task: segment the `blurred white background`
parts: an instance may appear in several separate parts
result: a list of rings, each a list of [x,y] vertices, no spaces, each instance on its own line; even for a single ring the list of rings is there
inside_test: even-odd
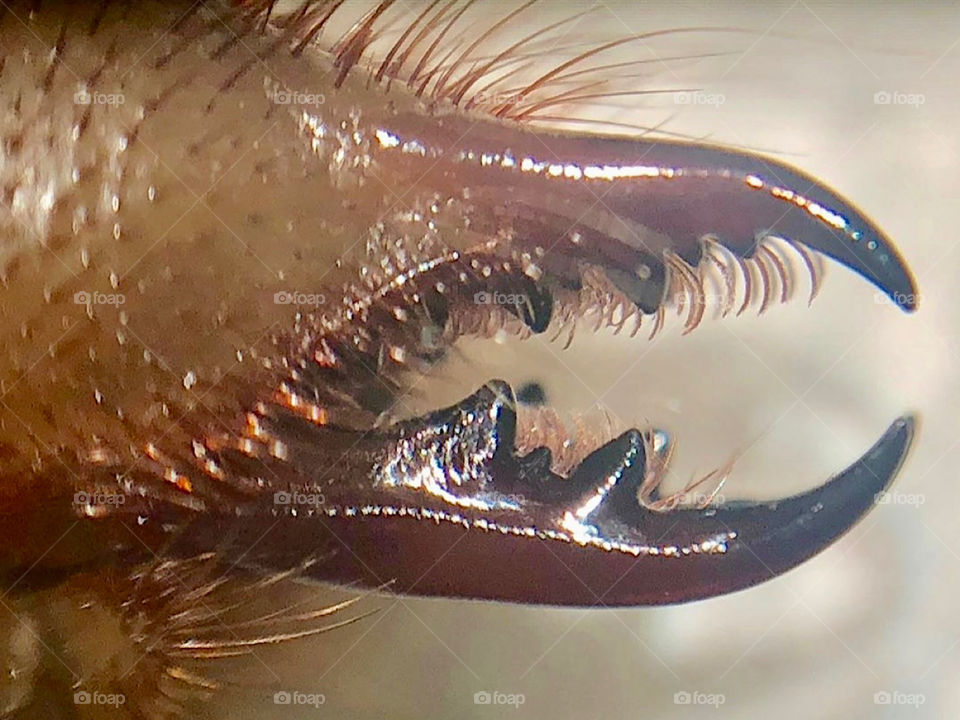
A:
[[[681,339],[676,322],[657,342],[595,339],[561,354],[560,347],[534,343],[497,373],[516,382],[541,380],[552,402],[580,411],[599,402],[627,423],[665,427],[679,442],[674,475],[679,484],[743,451],[725,495],[777,497],[820,484],[860,455],[898,414],[915,410],[923,419],[915,447],[894,488],[898,493],[828,551],[782,578],[742,593],[685,606],[630,610],[564,610],[439,600],[376,598],[381,613],[357,625],[261,658],[281,673],[290,689],[325,693],[328,706],[320,712],[351,718],[715,718],[899,718],[960,718],[960,616],[953,593],[960,590],[960,530],[957,497],[960,314],[956,298],[960,209],[956,121],[960,107],[960,9],[943,4],[790,2],[702,4],[608,1],[577,32],[634,33],[663,28],[714,25],[754,31],[732,39],[704,35],[685,40],[687,52],[736,51],[730,56],[663,69],[649,84],[659,88],[698,87],[723,99],[712,105],[676,105],[667,94],[631,111],[631,121],[654,124],[670,115],[670,129],[772,152],[825,180],[872,216],[898,244],[916,274],[922,296],[918,313],[907,317],[861,279],[830,262],[824,290],[809,311],[802,300],[755,317],[712,322]],[[252,689],[223,709],[224,716],[317,717],[314,708],[276,708]],[[558,2],[528,16],[528,31],[587,5]],[[522,707],[475,705],[477,690],[524,694]],[[918,96],[912,104],[877,104],[873,96],[880,91]],[[594,113],[624,119],[624,110],[600,106]],[[651,51],[630,46],[616,58],[629,59]]]

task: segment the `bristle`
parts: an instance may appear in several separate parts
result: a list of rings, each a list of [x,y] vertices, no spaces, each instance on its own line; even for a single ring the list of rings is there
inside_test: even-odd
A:
[[[470,337],[482,339],[491,339],[505,334],[523,339],[529,338],[532,332],[518,318],[499,306],[485,305],[475,305],[473,306],[459,306],[450,314],[444,333],[445,342],[452,343],[460,337]]]
[[[711,238],[703,239],[700,263],[692,265],[670,249],[662,254],[667,280],[663,302],[653,311],[650,338],[655,337],[666,325],[666,308],[671,307],[682,317],[684,335],[699,327],[709,312],[724,317],[739,303],[738,315],[754,304],[762,315],[775,301],[786,302],[792,298],[796,284],[796,267],[805,267],[810,278],[812,300],[819,288],[822,272],[817,254],[797,242],[765,236],[750,257],[742,257]],[[383,347],[374,356],[390,355],[394,364],[416,369],[417,345],[421,337],[418,325],[409,322],[409,310],[390,305],[391,290],[402,286],[415,294],[419,275],[448,262],[454,274],[459,267],[461,280],[481,279],[467,257],[451,251],[445,256],[435,247],[432,255],[443,257],[426,268],[418,266],[425,252],[423,245],[387,240],[385,236],[369,248],[372,254],[381,258],[380,263],[363,268],[360,285],[347,289],[343,318],[326,318],[324,328],[329,337],[342,336],[352,326],[358,333],[376,312],[397,326],[392,330],[387,326],[368,328],[364,342],[374,337],[369,331],[379,336]],[[581,269],[581,289],[574,293],[554,288],[553,313],[545,336],[551,341],[563,340],[565,349],[573,342],[578,324],[586,323],[592,332],[610,328],[616,335],[629,325],[631,337],[637,335],[647,316],[607,278],[602,266],[586,266]],[[452,347],[460,337],[491,339],[504,333],[524,339],[532,333],[514,314],[499,306],[457,301],[453,295],[441,332],[442,347]],[[708,293],[707,286],[719,288],[716,295]]]
[[[267,587],[296,578],[310,565],[309,561],[288,570],[265,575],[251,574],[234,567],[223,566],[215,553],[207,553],[184,560],[157,560],[134,570],[129,577],[129,590],[122,606],[124,623],[137,646],[136,663],[125,670],[119,681],[137,689],[126,696],[136,699],[137,711],[148,718],[182,718],[196,703],[209,700],[224,687],[237,684],[233,677],[238,669],[222,667],[216,661],[253,655],[261,647],[281,644],[325,633],[358,622],[374,611],[351,615],[333,623],[325,620],[354,606],[364,597],[359,596],[318,608],[296,611],[310,599],[251,618],[244,617],[245,607]]]
[[[592,314],[596,316],[594,327],[594,332],[606,327],[613,328],[615,333],[619,333],[630,318],[635,318],[633,335],[640,329],[642,314],[635,304],[610,282],[601,268],[594,266],[589,266],[582,271],[582,280],[583,286],[579,294],[579,302],[578,315],[585,318]]]
[[[772,296],[772,284],[769,270],[758,247],[758,251],[750,258],[757,270],[761,279],[760,288],[762,293],[760,307],[758,313],[760,316],[768,309]]]
[[[665,452],[657,444],[658,434],[654,431],[648,431],[643,434],[646,459],[644,478],[638,492],[638,500],[642,506],[655,512],[668,512],[687,502],[691,494],[699,487],[714,479],[713,490],[695,501],[694,506],[700,509],[706,508],[713,504],[726,482],[737,459],[733,457],[723,466],[712,471],[697,479],[691,479],[682,489],[664,497],[659,497],[659,492],[669,473],[669,465],[676,448],[674,444],[668,441]]]
[[[476,33],[478,0],[434,0],[414,16],[404,3],[382,0],[335,39],[323,39],[322,32],[342,9],[345,0],[306,0],[293,12],[279,13],[276,0],[240,0],[239,6],[262,33],[276,29],[295,55],[312,45],[331,53],[338,73],[334,83],[338,88],[354,68],[367,67],[371,79],[389,89],[395,80],[426,100],[484,112],[500,119],[539,124],[598,122],[576,117],[574,110],[594,107],[599,100],[676,92],[670,89],[635,89],[637,75],[623,71],[631,66],[650,64],[649,58],[613,63],[593,62],[604,54],[631,43],[647,44],[687,33],[742,32],[731,28],[679,28],[622,36],[608,42],[561,43],[570,28],[597,8],[577,12],[506,44],[501,39],[504,29],[514,23],[538,1],[531,0],[507,11],[497,11],[498,18]],[[677,55],[659,53],[658,66],[718,56],[724,53]],[[525,82],[510,81],[535,68],[540,73]],[[656,126],[630,125],[630,130],[644,134],[656,130]],[[402,28],[394,41],[387,40],[393,26]],[[530,60],[548,56],[552,64]],[[612,130],[616,123],[600,122]]]
[[[784,240],[793,250],[799,254],[808,272],[811,279],[811,289],[808,301],[808,305],[812,304],[819,292],[822,282],[824,268],[821,255],[812,251],[800,242]]]
[[[720,297],[715,299],[719,316],[726,316],[736,303],[738,294],[738,277],[744,281],[737,315],[741,314],[750,306],[759,302],[758,315],[766,312],[777,297],[781,303],[789,302],[795,293],[797,264],[794,256],[798,256],[810,279],[810,303],[815,297],[821,284],[823,271],[819,255],[801,243],[768,235],[758,242],[754,254],[744,258],[726,248],[714,239],[707,238],[702,241],[701,262],[694,267],[673,252],[665,251],[664,259],[669,272],[667,297],[680,314],[687,309],[684,334],[688,333],[701,324],[711,299],[706,292],[706,283],[716,284],[721,290]]]
[[[723,301],[721,311],[721,316],[726,317],[732,309],[736,296],[737,283],[736,282],[737,274],[725,257],[728,252],[719,242],[711,238],[703,239],[704,256],[713,264],[718,273],[723,284]]]
[[[572,414],[564,416],[553,408],[542,406],[532,407],[519,405],[517,409],[517,426],[516,451],[522,455],[540,447],[547,447],[551,452],[551,471],[566,478],[592,452],[610,441],[623,431],[622,423],[612,417],[606,409],[601,408],[586,414]],[[594,416],[600,414],[599,422]]]
[[[781,291],[780,296],[780,303],[787,303],[792,296],[793,292],[793,276],[791,271],[792,267],[781,255],[777,250],[777,246],[765,242],[758,247],[758,253],[767,259],[774,267],[776,271]]]
[[[569,477],[586,457],[621,434],[626,426],[603,408],[590,413],[563,415],[552,408],[543,406],[533,407],[518,405],[517,410],[517,426],[516,451],[522,456],[538,448],[548,448],[551,453],[551,471],[561,476]],[[659,491],[669,474],[669,466],[676,446],[668,441],[662,447],[657,441],[666,436],[651,429],[642,433],[646,458],[643,480],[637,492],[637,500],[644,507],[655,512],[667,512],[690,502],[692,494],[700,487],[713,481],[711,492],[693,497],[695,507],[702,509],[708,507],[715,501],[732,470],[738,457],[733,457],[724,465],[698,478],[691,479],[682,489],[660,498]],[[594,416],[598,411],[601,416],[599,422]]]

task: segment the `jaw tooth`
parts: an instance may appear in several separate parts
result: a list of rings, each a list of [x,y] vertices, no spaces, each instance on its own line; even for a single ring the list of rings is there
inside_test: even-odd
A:
[[[643,434],[632,428],[591,453],[578,467],[571,479],[576,486],[588,489],[575,513],[579,519],[599,523],[609,520],[630,522],[635,519],[634,510],[639,508],[638,492],[645,474],[646,456]]]

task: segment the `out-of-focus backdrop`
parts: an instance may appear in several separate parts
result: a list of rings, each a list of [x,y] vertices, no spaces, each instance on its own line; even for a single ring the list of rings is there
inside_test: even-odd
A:
[[[686,606],[630,610],[562,610],[480,603],[382,597],[367,601],[382,611],[358,625],[262,657],[290,689],[325,694],[326,707],[274,707],[256,688],[240,692],[218,711],[224,717],[313,718],[323,713],[352,718],[715,718],[937,718],[960,717],[960,614],[960,534],[957,471],[960,460],[960,318],[957,271],[960,266],[960,179],[956,122],[960,108],[960,9],[945,3],[833,3],[796,1],[753,3],[608,2],[570,31],[573,38],[697,26],[741,27],[748,34],[703,33],[669,45],[671,53],[730,52],[722,57],[682,63],[650,63],[638,85],[686,92],[597,104],[595,116],[653,125],[669,118],[669,130],[775,153],[830,183],[866,211],[894,238],[917,275],[921,310],[907,317],[850,272],[830,263],[823,292],[809,311],[802,301],[755,316],[712,322],[683,338],[676,322],[655,342],[595,337],[567,351],[539,342],[487,352],[486,369],[515,382],[542,381],[550,402],[578,412],[599,404],[628,424],[653,424],[669,431],[679,444],[672,477],[677,485],[742,453],[724,492],[727,497],[777,497],[817,485],[858,457],[897,415],[912,410],[922,417],[917,441],[890,497],[830,550],[785,576],[743,593]],[[558,1],[528,15],[521,34],[586,6]],[[620,50],[617,59],[655,58],[666,46],[639,44]],[[513,704],[476,704],[477,692],[500,693]],[[297,587],[284,594],[327,593],[322,587]]]

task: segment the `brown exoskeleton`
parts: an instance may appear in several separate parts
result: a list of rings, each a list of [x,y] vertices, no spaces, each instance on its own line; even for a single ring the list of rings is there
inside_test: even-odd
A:
[[[862,275],[908,312],[916,306],[914,281],[890,239],[852,204],[809,175],[771,158],[700,143],[544,130],[532,122],[597,91],[608,68],[588,62],[631,37],[578,53],[515,87],[514,68],[554,26],[493,50],[486,45],[498,25],[466,44],[451,43],[468,3],[432,2],[413,18],[375,63],[371,49],[393,16],[393,2],[381,2],[324,49],[316,42],[337,18],[341,2],[305,2],[286,9],[266,0],[233,6],[183,3],[12,4],[0,22],[2,111],[2,424],[0,428],[0,573],[11,613],[4,651],[17,671],[0,696],[3,713],[83,713],[69,697],[82,683],[116,699],[149,671],[115,672],[119,661],[146,655],[152,686],[126,709],[136,717],[168,717],[219,687],[198,665],[262,645],[326,631],[333,608],[252,616],[226,634],[216,621],[244,590],[293,574],[407,593],[565,605],[655,605],[709,597],[747,587],[784,572],[824,548],[855,523],[893,479],[911,442],[912,419],[899,418],[862,458],[821,487],[778,502],[688,506],[657,492],[667,458],[662,433],[631,428],[596,447],[577,447],[521,416],[510,385],[485,377],[462,403],[405,418],[397,407],[414,377],[426,377],[462,337],[511,333],[571,340],[577,323],[655,334],[675,308],[689,332],[705,317],[707,286],[719,288],[721,315],[790,299],[805,274],[815,296],[824,255]],[[91,627],[116,634],[99,658],[75,659],[82,672],[45,668],[37,659],[52,613],[51,588],[65,588],[66,601],[88,608]]]

